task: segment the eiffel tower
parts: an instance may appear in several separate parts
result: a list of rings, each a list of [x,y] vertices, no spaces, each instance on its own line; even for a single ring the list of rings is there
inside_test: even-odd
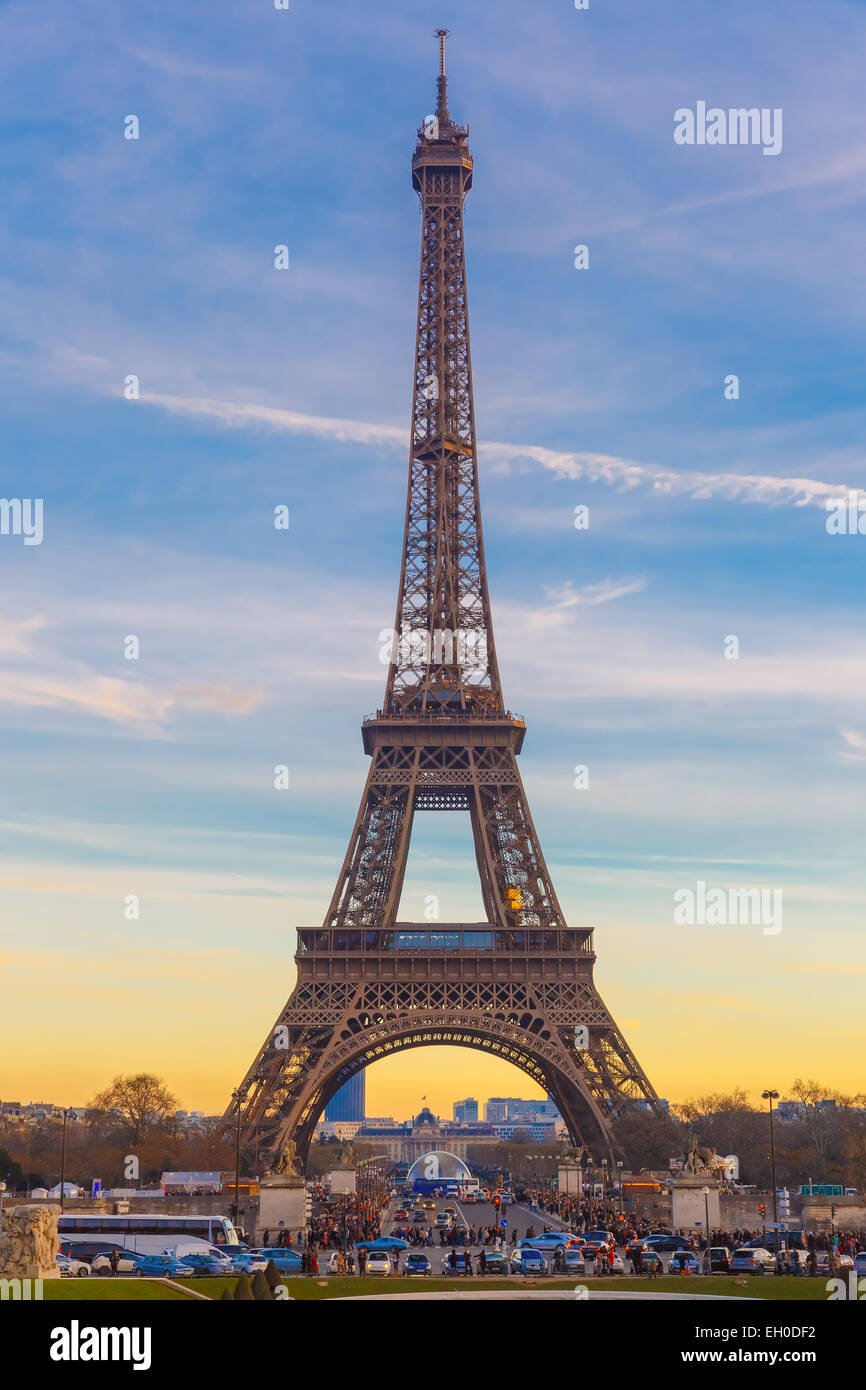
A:
[[[421,203],[422,231],[407,508],[395,632],[382,708],[362,724],[363,746],[372,761],[348,848],[322,928],[298,931],[297,984],[225,1113],[226,1126],[238,1117],[245,1151],[306,1158],[315,1126],[330,1098],[361,1068],[414,1047],[454,1045],[511,1062],[555,1099],[574,1143],[613,1159],[612,1120],[637,1104],[663,1114],[659,1100],[593,983],[592,930],[568,928],[544,860],[516,762],[525,737],[525,722],[505,708],[493,638],[480,513],[465,266],[463,208],[474,170],[465,130],[448,113],[443,30],[439,30],[440,56],[436,112],[419,128],[411,179]],[[469,810],[486,920],[475,925],[396,922],[415,812]]]

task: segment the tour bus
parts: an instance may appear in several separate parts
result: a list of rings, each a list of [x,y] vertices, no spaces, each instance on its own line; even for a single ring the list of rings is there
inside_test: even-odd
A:
[[[75,1255],[75,1247],[99,1245],[99,1251],[94,1253],[110,1252],[113,1247],[141,1254],[159,1254],[168,1248],[179,1255],[204,1251],[213,1246],[227,1253],[240,1245],[237,1233],[230,1219],[224,1216],[195,1215],[177,1216],[136,1213],[117,1215],[67,1212],[60,1216],[58,1226],[61,1247]]]

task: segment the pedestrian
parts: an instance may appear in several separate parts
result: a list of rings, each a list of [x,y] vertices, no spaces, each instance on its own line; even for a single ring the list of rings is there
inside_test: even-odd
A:
[[[264,1229],[263,1236],[263,1246],[268,1247],[270,1243],[270,1239],[268,1227]]]
[[[479,1274],[484,1275],[486,1274],[486,1254],[482,1246],[479,1257]]]
[[[596,1276],[603,1276],[606,1272],[606,1262],[605,1253],[603,1247],[599,1247],[596,1253]]]
[[[465,1268],[465,1272],[467,1276],[473,1275],[471,1250],[467,1249],[464,1254]]]
[[[112,1276],[116,1277],[118,1272],[119,1260],[119,1256],[117,1248],[113,1247],[110,1254],[110,1264]]]

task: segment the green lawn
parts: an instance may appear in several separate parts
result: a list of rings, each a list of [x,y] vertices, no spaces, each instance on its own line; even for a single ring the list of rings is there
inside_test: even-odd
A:
[[[155,1301],[180,1300],[188,1303],[197,1302],[178,1290],[149,1279],[114,1279],[93,1277],[84,1279],[73,1278],[46,1280],[44,1284],[45,1301],[77,1302],[82,1301]]]
[[[827,1301],[826,1280],[822,1278],[693,1276],[665,1276],[658,1279],[612,1277],[607,1279],[553,1278],[526,1280],[513,1276],[505,1279],[473,1278],[435,1278],[425,1279],[334,1277],[323,1279],[292,1277],[282,1280],[293,1300],[314,1300],[372,1294],[379,1295],[425,1289],[436,1291],[460,1290],[466,1288],[515,1290],[523,1286],[535,1289],[572,1289],[578,1284],[594,1289],[633,1291],[686,1292],[702,1295],[710,1294],[784,1301]],[[183,1291],[146,1279],[95,1279],[47,1281],[45,1287],[46,1299],[67,1302],[98,1300],[185,1300]],[[226,1287],[233,1291],[236,1278],[184,1280],[184,1285],[218,1300]],[[185,1299],[189,1304],[199,1300]]]

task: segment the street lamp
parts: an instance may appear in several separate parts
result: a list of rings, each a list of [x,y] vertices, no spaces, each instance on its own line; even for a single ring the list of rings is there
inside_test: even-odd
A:
[[[710,1247],[709,1234],[709,1207],[708,1202],[710,1190],[708,1186],[704,1186],[702,1190],[705,1197],[705,1233],[706,1243],[705,1247],[707,1254],[707,1262],[709,1262],[709,1251]]]
[[[7,1185],[4,1181],[0,1181],[0,1214],[2,1214],[3,1204],[3,1195],[7,1189]]]
[[[64,1107],[63,1112],[62,1148],[61,1159],[60,1188],[60,1212],[63,1213],[63,1206],[65,1186],[66,1135],[67,1127],[68,1108]]]
[[[616,1163],[618,1182],[618,1196],[620,1209],[622,1206],[622,1183],[623,1161],[619,1159]]]
[[[769,1102],[771,1157],[771,1165],[773,1196],[774,1244],[774,1252],[778,1253],[779,1243],[778,1220],[778,1199],[775,1158],[773,1107],[773,1100],[779,1099],[779,1093],[775,1090],[766,1089],[762,1093],[762,1098]]]
[[[239,1227],[239,1178],[240,1156],[241,1116],[241,1098],[240,1091],[235,1091],[232,1098],[236,1102],[237,1114],[236,1143],[235,1197],[234,1223]]]

